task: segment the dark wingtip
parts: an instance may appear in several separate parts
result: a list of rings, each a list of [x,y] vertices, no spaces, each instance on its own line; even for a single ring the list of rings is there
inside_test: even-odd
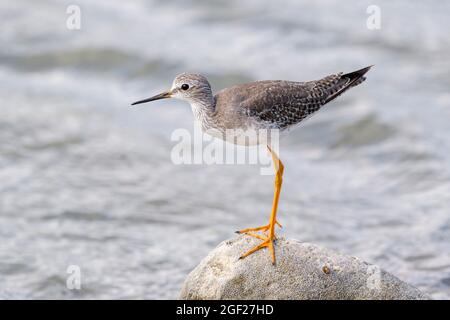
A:
[[[341,79],[345,79],[346,83],[338,90],[334,93],[329,96],[324,103],[328,103],[336,98],[349,89],[362,83],[366,79],[364,75],[375,65],[371,65],[366,67],[349,73],[343,74],[341,75]]]
[[[373,66],[374,68],[374,65],[369,65],[371,66],[368,66],[360,70],[363,75],[369,71]]]
[[[351,75],[360,77],[366,74],[374,65],[369,65],[371,66],[368,66],[364,68],[357,70],[347,74],[347,76],[349,76]],[[343,76],[345,76],[344,74]]]
[[[375,65],[370,65],[370,66],[342,75],[342,78],[347,78],[350,80],[346,87],[344,91],[349,88],[357,85],[364,81],[365,79],[364,75]]]

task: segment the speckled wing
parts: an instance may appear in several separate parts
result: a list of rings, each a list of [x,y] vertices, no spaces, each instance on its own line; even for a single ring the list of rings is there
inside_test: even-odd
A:
[[[253,118],[259,123],[263,123],[268,127],[273,127],[283,129],[298,123],[344,92],[348,89],[361,83],[365,80],[364,75],[371,67],[368,67],[351,73],[345,74],[341,73],[330,75],[319,80],[304,82],[276,81],[263,81],[251,83],[240,89],[245,89],[246,95],[241,95],[241,100],[239,104],[239,110],[249,117]]]

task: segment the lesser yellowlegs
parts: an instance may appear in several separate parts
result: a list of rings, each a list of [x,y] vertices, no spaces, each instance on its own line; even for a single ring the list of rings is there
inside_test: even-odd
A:
[[[330,75],[318,80],[303,82],[297,82],[277,80],[260,81],[237,85],[220,91],[214,95],[207,79],[200,74],[188,73],[179,74],[174,80],[171,89],[167,91],[147,99],[134,102],[133,105],[166,98],[177,98],[188,102],[191,106],[195,117],[201,123],[202,129],[208,133],[215,132],[214,136],[224,138],[227,131],[232,130],[238,130],[242,132],[258,130],[277,129],[285,131],[297,124],[329,102],[333,100],[350,88],[359,84],[365,80],[364,76],[371,67],[367,67],[347,74],[339,73]],[[243,233],[260,239],[262,243],[240,256],[243,258],[263,248],[268,248],[271,255],[272,262],[275,263],[274,241],[275,237],[275,225],[279,225],[276,218],[284,167],[277,155],[268,145],[268,149],[271,154],[275,169],[275,187],[271,213],[268,225],[240,230],[238,233]],[[255,143],[267,143],[260,140],[243,140],[249,145]]]

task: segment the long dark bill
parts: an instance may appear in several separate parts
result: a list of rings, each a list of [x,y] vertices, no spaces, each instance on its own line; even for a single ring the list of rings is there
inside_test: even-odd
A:
[[[149,102],[162,99],[169,98],[171,97],[171,95],[170,91],[168,91],[143,100],[137,101],[131,104],[131,105],[135,105]]]

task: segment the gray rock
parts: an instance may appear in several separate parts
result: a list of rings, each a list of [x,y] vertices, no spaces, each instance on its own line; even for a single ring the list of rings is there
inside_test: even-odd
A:
[[[206,257],[188,276],[183,285],[180,295],[180,299],[356,299],[429,299],[426,295],[392,275],[382,270],[375,265],[371,265],[354,257],[348,256],[311,244],[281,238],[276,241],[275,247],[277,261],[276,265],[272,265],[267,249],[263,249],[240,261],[239,256],[261,241],[247,236],[239,236],[233,239],[223,242]]]

